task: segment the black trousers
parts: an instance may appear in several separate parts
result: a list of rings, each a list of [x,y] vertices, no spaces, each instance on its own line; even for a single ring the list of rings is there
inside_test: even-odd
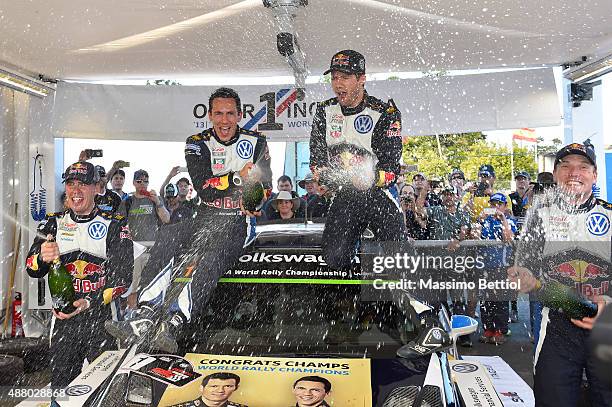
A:
[[[612,407],[612,387],[609,378],[602,378],[596,374],[596,361],[593,355],[593,349],[589,341],[590,331],[577,327],[565,316],[545,308],[543,313],[539,339],[537,346],[534,382],[534,393],[536,407],[574,407],[580,405],[581,386],[585,371],[589,386],[586,392],[589,400],[589,405],[595,407]]]
[[[182,275],[188,267],[193,267],[192,280],[188,297],[193,311],[188,315],[182,314],[185,320],[191,319],[192,313],[197,314],[204,306],[210,297],[217,284],[219,279],[237,260],[244,250],[247,228],[246,217],[242,215],[205,207],[199,209],[195,218],[164,227],[158,235],[158,239],[151,250],[151,256],[146,266],[143,270],[141,280],[141,287],[151,288],[150,284],[155,285],[159,274],[174,257],[174,264],[172,272],[174,276]],[[178,307],[171,308],[180,311]]]
[[[400,241],[405,239],[405,227],[401,211],[397,202],[388,191],[375,187],[365,191],[358,191],[352,188],[342,188],[335,196],[328,212],[325,228],[323,233],[322,244],[323,255],[326,262],[332,269],[344,269],[349,267],[356,252],[358,242],[364,230],[369,227],[378,241]]]
[[[84,313],[68,320],[55,320],[51,340],[50,351],[51,359],[50,363],[51,371],[51,385],[55,388],[65,387],[80,374],[85,360],[89,363],[93,362],[98,356],[106,350],[116,349],[116,341],[101,328],[105,319],[89,318],[86,310]]]

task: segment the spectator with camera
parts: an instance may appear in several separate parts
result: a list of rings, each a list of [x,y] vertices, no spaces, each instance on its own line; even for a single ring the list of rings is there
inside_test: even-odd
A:
[[[453,169],[448,177],[450,186],[453,188],[454,192],[458,197],[460,199],[462,199],[466,192],[465,187],[465,176],[463,172],[459,169]]]
[[[125,171],[121,168],[129,167],[131,163],[121,160],[116,160],[113,164],[107,174],[107,179],[111,184],[111,190],[116,193],[120,197],[123,202],[128,198],[129,194],[123,191],[123,187],[125,182],[125,178],[126,176]]]
[[[399,190],[400,204],[404,219],[405,226],[408,237],[414,240],[429,240],[429,231],[423,218],[416,215],[416,194],[412,185],[406,184]]]
[[[496,176],[494,168],[491,164],[484,164],[479,167],[477,183],[469,183],[465,185],[467,191],[462,200],[464,209],[470,214],[473,223],[472,227],[473,237],[479,240],[480,236],[480,218],[484,209],[490,207],[490,198],[493,194],[495,186]],[[509,198],[506,195],[506,202],[509,202]],[[506,215],[510,214],[508,207]]]

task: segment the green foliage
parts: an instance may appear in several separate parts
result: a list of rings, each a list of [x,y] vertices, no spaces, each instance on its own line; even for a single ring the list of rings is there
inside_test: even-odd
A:
[[[438,143],[435,136],[410,137],[404,142],[403,159],[406,164],[417,164],[419,171],[429,176],[441,177],[445,179],[453,168],[459,168],[465,173],[467,180],[476,180],[478,169],[482,164],[492,164],[496,171],[496,184],[501,190],[510,188],[511,172],[511,160],[509,147],[486,142],[486,136],[479,132],[458,134],[440,135],[439,139],[442,156],[439,155]],[[525,147],[520,148],[514,143],[514,171],[524,170],[535,176],[537,170],[537,165],[534,156],[534,152]]]

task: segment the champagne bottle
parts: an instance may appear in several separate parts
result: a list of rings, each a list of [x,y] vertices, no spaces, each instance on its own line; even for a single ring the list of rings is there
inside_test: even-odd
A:
[[[51,294],[54,309],[58,312],[62,312],[68,314],[74,312],[76,309],[73,304],[76,298],[72,277],[58,258],[56,258],[52,263],[50,272],[48,276],[49,289]]]
[[[569,318],[579,320],[585,317],[593,318],[597,313],[598,305],[581,296],[572,288],[562,284],[555,280],[551,279],[543,283],[538,282],[539,288],[537,292],[537,298],[546,306],[551,309],[560,310]]]
[[[264,191],[263,184],[258,181],[253,181],[249,180],[243,184],[242,198],[243,202],[244,209],[250,212],[255,212],[261,204],[264,197]]]

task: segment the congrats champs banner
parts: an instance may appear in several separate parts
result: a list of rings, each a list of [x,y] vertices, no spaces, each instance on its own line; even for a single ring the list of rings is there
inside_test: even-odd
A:
[[[392,98],[403,115],[402,135],[425,135],[512,128],[552,126],[561,121],[552,69],[531,69],[519,71],[414,79],[377,81],[366,82],[366,88],[369,93],[385,101]],[[71,83],[59,82],[55,97],[44,99],[44,109],[52,123],[39,123],[44,129],[51,128],[54,137],[143,140],[160,141],[184,141],[188,136],[208,128],[208,97],[219,86],[125,86]],[[232,86],[241,96],[243,118],[240,124],[245,128],[264,132],[271,141],[308,140],[317,102],[334,96],[329,83],[308,84],[304,94],[286,85]]]
[[[349,407],[360,407],[371,406],[370,360],[364,359],[318,359],[227,356],[200,354],[188,354],[184,357],[191,363],[195,372],[201,375],[201,378],[182,387],[168,386],[160,402],[160,406],[169,406],[199,399],[215,399],[218,403],[222,399],[227,401],[227,406],[240,406],[258,407],[281,406],[310,405],[319,399],[323,406],[327,405]]]

